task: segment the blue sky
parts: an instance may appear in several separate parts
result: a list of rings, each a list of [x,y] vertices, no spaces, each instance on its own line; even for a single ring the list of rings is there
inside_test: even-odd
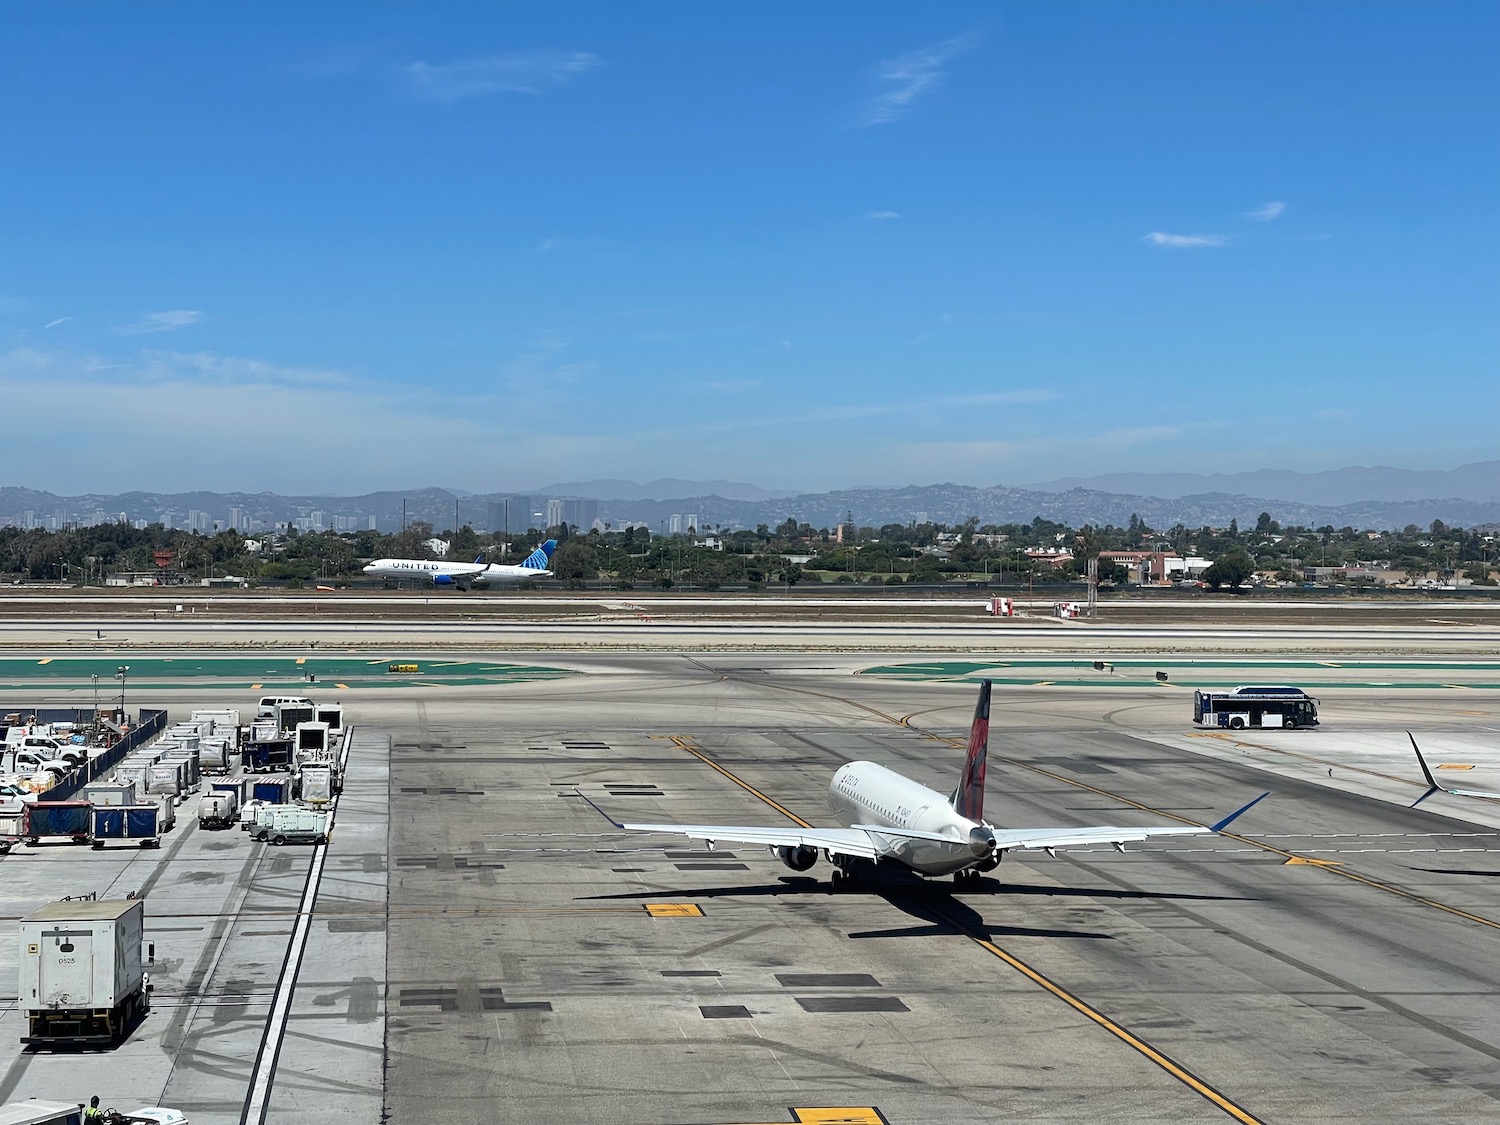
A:
[[[1007,484],[1121,470],[1225,471],[1377,464],[1436,469],[1497,456],[1497,37],[1500,9],[1488,3],[857,3],[799,4],[5,4],[0,10],[7,65],[0,69],[0,371],[10,412],[4,482],[60,491],[191,488],[351,492],[442,483],[490,492],[600,476],[728,478],[793,489],[936,482]]]

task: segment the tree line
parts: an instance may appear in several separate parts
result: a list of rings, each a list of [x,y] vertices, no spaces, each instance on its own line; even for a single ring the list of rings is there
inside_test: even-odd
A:
[[[607,584],[620,588],[692,586],[708,589],[819,582],[897,585],[979,579],[999,584],[1077,581],[1103,551],[1160,549],[1214,561],[1204,578],[1211,586],[1235,587],[1255,573],[1297,582],[1308,567],[1344,568],[1384,562],[1410,573],[1438,573],[1489,585],[1495,550],[1494,536],[1483,529],[1450,528],[1437,520],[1428,527],[1375,532],[1350,528],[1283,526],[1263,512],[1254,527],[1151,528],[1134,515],[1126,526],[1068,526],[1039,516],[1028,523],[981,525],[976,517],[955,525],[927,522],[858,526],[852,518],[838,529],[818,528],[791,518],[775,526],[730,530],[708,525],[681,536],[652,535],[646,528],[580,530],[566,526],[509,536],[481,534],[467,526],[437,536],[430,525],[416,521],[401,532],[285,532],[248,541],[243,533],[200,534],[154,525],[101,524],[61,531],[0,527],[0,570],[12,581],[98,583],[117,572],[160,572],[166,580],[238,577],[252,583],[348,583],[366,562],[377,557],[436,558],[430,542],[440,538],[451,559],[518,560],[549,535],[560,540],[551,568],[564,585]],[[1124,569],[1101,559],[1101,581],[1124,582]],[[1060,565],[1027,554],[1041,549],[1072,555]]]

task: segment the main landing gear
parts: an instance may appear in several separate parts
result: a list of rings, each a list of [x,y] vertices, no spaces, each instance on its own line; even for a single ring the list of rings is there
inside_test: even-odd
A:
[[[971,868],[955,872],[953,876],[954,885],[956,889],[973,889],[978,887],[981,881],[983,873],[976,869]]]
[[[830,893],[835,893],[842,890],[852,889],[858,882],[856,871],[852,863],[844,863],[834,866],[830,876]]]

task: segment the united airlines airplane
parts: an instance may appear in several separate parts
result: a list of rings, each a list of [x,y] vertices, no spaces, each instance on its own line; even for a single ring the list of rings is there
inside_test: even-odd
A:
[[[1160,836],[1183,836],[1221,832],[1268,794],[1264,793],[1211,826],[999,828],[983,818],[991,689],[991,681],[982,681],[961,780],[951,796],[943,795],[881,765],[866,761],[844,764],[834,773],[829,789],[829,805],[842,828],[780,827],[662,824],[621,824],[609,819],[623,830],[680,835],[706,841],[711,850],[718,841],[765,845],[791,869],[802,872],[814,866],[820,850],[834,866],[833,885],[854,878],[854,860],[895,861],[927,877],[952,874],[957,885],[977,881],[980,875],[997,867],[1004,852],[1014,849],[1042,849],[1053,855],[1060,848],[1107,843],[1122,851],[1124,843]]]
[[[379,559],[362,568],[366,575],[388,579],[425,579],[436,585],[466,589],[468,584],[504,583],[553,576],[548,566],[558,541],[549,538],[518,565],[486,563],[477,560],[473,563],[460,563],[437,560]]]

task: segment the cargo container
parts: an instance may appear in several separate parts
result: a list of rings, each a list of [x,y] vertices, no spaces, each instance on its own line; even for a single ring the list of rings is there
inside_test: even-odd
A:
[[[93,849],[102,849],[107,841],[123,841],[134,842],[144,848],[161,846],[159,838],[162,832],[160,806],[155,802],[122,806],[94,806],[92,813]]]
[[[222,829],[234,826],[238,818],[238,799],[232,792],[217,791],[204,794],[198,801],[198,823],[200,828]]]
[[[231,758],[233,747],[228,739],[215,736],[201,741],[198,754],[200,773],[207,775],[220,775],[228,772],[231,767]]]
[[[119,901],[68,901],[49,904],[20,922],[18,1007],[27,1023],[23,1043],[118,1045],[149,1009],[149,985],[142,962],[143,899]]]
[[[80,797],[96,806],[114,806],[133,805],[139,803],[137,799],[138,795],[136,787],[133,783],[97,782],[86,786],[81,790]]]
[[[159,811],[159,824],[162,834],[175,828],[176,808],[174,801],[171,797],[147,797],[142,798],[141,803],[155,803]]]
[[[261,837],[276,845],[291,843],[327,844],[331,818],[329,811],[292,806],[283,806],[271,810],[268,824],[262,831]]]
[[[30,1099],[21,1102],[9,1103],[0,1107],[0,1125],[82,1125],[83,1107],[78,1103],[62,1103]]]
[[[172,761],[168,760],[151,765],[147,772],[147,793],[175,798],[180,796],[184,790],[184,780],[185,770],[181,761]]]
[[[315,710],[315,721],[327,724],[330,730],[336,734],[342,733],[344,726],[344,709],[342,704],[332,704],[316,705]]]
[[[208,783],[208,793],[223,792],[233,793],[237,806],[245,800],[247,795],[247,785],[245,779],[237,777],[212,780]]]
[[[296,761],[298,765],[309,759],[325,758],[332,755],[332,739],[329,725],[321,722],[302,722],[295,727],[294,737]]]
[[[278,769],[283,770],[291,768],[293,761],[293,740],[289,738],[264,741],[251,741],[241,751],[241,763],[246,772],[265,772]]]
[[[239,825],[242,831],[250,832],[253,837],[259,812],[266,804],[262,801],[252,797],[241,805],[239,817]]]
[[[309,763],[300,770],[300,799],[309,804],[317,806],[331,802],[334,795],[334,771],[330,765],[318,763]]]
[[[291,797],[292,779],[287,775],[263,779],[257,778],[250,785],[252,799],[271,804],[285,804],[290,802]]]
[[[240,712],[236,709],[196,709],[191,712],[191,719],[195,721],[207,720],[213,722],[213,733],[217,735],[226,733],[232,735],[236,732],[240,724]]]
[[[289,735],[295,730],[298,724],[313,721],[315,707],[310,701],[302,700],[295,702],[278,703],[274,709],[274,716],[279,734]]]
[[[0,855],[8,854],[23,835],[24,823],[24,812],[0,814]]]
[[[22,835],[34,846],[43,838],[69,838],[76,843],[86,843],[90,840],[92,804],[85,801],[45,802],[39,801],[25,806]]]

